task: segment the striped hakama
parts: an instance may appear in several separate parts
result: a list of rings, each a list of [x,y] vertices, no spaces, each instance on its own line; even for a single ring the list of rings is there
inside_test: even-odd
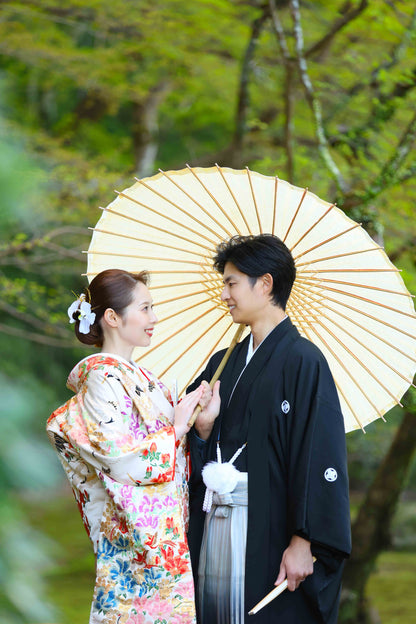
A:
[[[199,603],[201,624],[244,624],[244,588],[248,506],[247,473],[242,473],[233,492],[220,495],[214,492],[211,511],[206,516],[198,573],[199,579]]]

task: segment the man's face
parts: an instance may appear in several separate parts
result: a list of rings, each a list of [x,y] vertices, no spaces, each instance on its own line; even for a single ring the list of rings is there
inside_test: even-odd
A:
[[[269,297],[265,297],[263,288],[262,279],[259,277],[253,287],[248,276],[237,269],[233,263],[229,262],[225,264],[223,277],[224,287],[220,297],[228,306],[234,322],[251,325],[262,317],[266,306],[270,301]]]

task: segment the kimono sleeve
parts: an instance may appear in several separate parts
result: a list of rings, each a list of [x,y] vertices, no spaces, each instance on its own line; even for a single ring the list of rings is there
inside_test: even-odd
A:
[[[288,519],[292,534],[297,533],[318,546],[320,545],[342,556],[348,556],[351,548],[348,479],[344,422],[335,385],[327,363],[324,357],[314,345],[308,345],[290,357],[285,371],[287,404],[284,408],[288,411],[286,415],[287,462],[288,476]]]
[[[152,433],[148,433],[145,423],[135,408],[122,383],[117,377],[107,375],[101,370],[93,370],[89,374],[85,389],[79,396],[82,417],[78,430],[73,429],[71,442],[77,447],[81,457],[98,471],[109,476],[114,480],[124,484],[148,485],[173,480],[175,472],[176,442],[174,426],[163,427]]]
[[[191,474],[191,481],[196,478],[198,483],[202,483],[200,476],[202,469],[206,462],[206,454],[208,442],[200,439],[197,434],[194,425],[188,433],[192,471]],[[213,355],[204,371],[189,385],[185,392],[188,393],[196,389],[204,380],[210,382],[221,361],[226,350],[222,350]]]

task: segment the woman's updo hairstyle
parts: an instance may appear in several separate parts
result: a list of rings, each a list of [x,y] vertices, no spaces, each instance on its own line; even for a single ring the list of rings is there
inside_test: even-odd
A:
[[[88,345],[94,345],[101,348],[103,344],[103,333],[100,322],[107,308],[112,308],[118,315],[123,316],[124,311],[130,304],[133,300],[135,286],[140,282],[147,286],[149,279],[149,274],[145,271],[138,273],[131,273],[127,271],[118,269],[109,269],[101,272],[92,280],[89,286],[85,291],[85,298],[87,302],[91,304],[91,311],[95,313],[95,319],[88,334],[84,334],[79,331],[79,311],[75,311],[73,315],[75,322],[75,333],[79,341]]]

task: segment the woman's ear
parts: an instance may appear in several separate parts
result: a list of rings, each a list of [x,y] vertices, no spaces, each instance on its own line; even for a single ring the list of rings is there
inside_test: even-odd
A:
[[[104,313],[103,317],[102,317],[104,322],[110,327],[114,328],[118,327],[119,322],[119,318],[120,318],[112,308],[107,308]]]

